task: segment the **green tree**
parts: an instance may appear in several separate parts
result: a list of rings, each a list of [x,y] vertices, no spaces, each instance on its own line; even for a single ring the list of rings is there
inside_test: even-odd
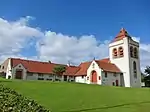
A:
[[[146,75],[144,78],[145,86],[150,87],[150,66],[146,66],[145,70],[144,71]]]
[[[144,81],[145,74],[143,73],[141,73],[141,82],[145,82]]]
[[[143,71],[148,75],[150,75],[150,66],[146,66],[145,70]]]
[[[56,77],[61,77],[66,70],[66,67],[63,65],[58,65],[54,67],[53,72],[54,76],[54,80],[56,80]]]

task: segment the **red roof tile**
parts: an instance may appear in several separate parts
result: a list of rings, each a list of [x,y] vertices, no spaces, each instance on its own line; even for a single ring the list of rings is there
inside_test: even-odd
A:
[[[114,64],[108,62],[100,61],[96,61],[100,68],[105,71],[110,72],[121,73],[120,69]]]
[[[28,72],[37,73],[53,73],[53,71],[54,67],[58,65],[62,65],[63,64],[58,64],[46,62],[42,62],[29,60],[19,59],[15,58],[11,58],[11,63],[13,68],[14,67],[21,63],[27,70]],[[67,75],[78,76],[87,75],[87,70],[90,65],[92,61],[88,62],[81,63],[79,66],[69,66],[65,65],[66,67],[66,72],[62,75]],[[98,63],[99,67],[105,71],[112,72],[120,72],[120,71],[116,65],[111,63],[110,62],[109,58],[104,58],[106,59],[98,60],[94,60]]]
[[[122,28],[119,33],[112,42],[118,41],[123,39],[123,38],[127,37],[131,38],[131,37],[128,33],[124,28]]]
[[[105,59],[98,60],[96,61],[101,61],[109,63],[110,61],[110,59],[108,58],[103,58]]]
[[[83,75],[87,75],[87,70],[91,63],[92,62],[86,62],[82,63],[79,65],[80,68],[79,71],[74,75],[78,76]]]
[[[21,63],[27,70],[28,72],[41,73],[52,73],[53,67],[54,69],[55,64],[46,62],[42,62],[29,60],[19,59],[12,58],[12,67],[14,67]]]
[[[74,66],[68,66],[70,67],[66,67],[66,72],[62,75],[69,75],[67,76],[72,75],[70,76],[75,76],[75,74],[79,71],[80,67]]]
[[[12,66],[13,67],[14,67],[21,63],[27,70],[28,72],[39,73],[53,73],[53,71],[54,67],[58,65],[62,65],[63,64],[58,64],[46,62],[42,62],[29,60],[19,59],[11,58]],[[66,68],[68,69],[66,69],[66,73],[69,74],[74,73],[75,75],[74,71],[75,67],[71,67],[71,68],[66,66],[65,64]]]
[[[110,63],[110,62],[109,58],[104,58],[106,59],[96,60],[95,59],[96,62],[102,70],[109,72],[118,72],[116,73],[120,72],[119,73],[121,72],[118,67],[114,64]],[[79,71],[74,75],[78,76],[83,75],[87,75],[87,70],[90,65],[92,61],[88,62],[81,63],[79,66],[80,68]]]

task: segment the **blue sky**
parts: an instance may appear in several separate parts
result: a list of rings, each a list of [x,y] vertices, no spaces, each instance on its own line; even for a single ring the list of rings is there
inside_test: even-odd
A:
[[[150,31],[150,1],[148,0],[114,0],[116,1],[108,0],[43,0],[12,0],[14,1],[6,0],[1,0],[0,9],[0,16],[5,18],[11,20],[17,19],[23,16],[28,16],[26,15],[32,16],[36,18],[36,20],[31,22],[31,25],[38,27],[39,27],[43,30],[45,30],[49,29],[56,32],[60,32],[64,34],[71,35],[77,35],[92,34],[96,35],[96,37],[104,40],[105,38],[109,39],[110,36],[115,36],[118,31],[120,29],[122,21],[124,23],[123,25],[132,35],[142,37],[141,41],[145,41],[146,42],[150,40],[150,38],[148,38],[150,34],[149,29]]]
[[[74,36],[78,38],[84,35],[94,35],[97,41],[101,41],[110,40],[116,36],[122,26],[126,28],[129,33],[133,36],[140,38],[140,42],[145,44],[149,44],[150,38],[149,39],[150,31],[150,1],[148,0],[10,0],[1,0],[0,7],[0,17],[8,21],[15,21],[22,17],[31,16],[36,18],[28,22],[29,26],[33,28],[39,27],[41,32],[50,31],[57,33],[62,33],[63,35]],[[31,47],[24,47],[21,51],[21,55],[28,56],[37,55],[36,46],[35,48],[36,41]]]

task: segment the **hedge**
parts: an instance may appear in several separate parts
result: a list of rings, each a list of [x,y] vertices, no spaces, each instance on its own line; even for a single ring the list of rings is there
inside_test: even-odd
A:
[[[37,103],[33,100],[27,98],[21,95],[15,91],[9,88],[4,87],[1,83],[0,85],[0,112],[50,112],[50,111],[46,109],[42,106]]]

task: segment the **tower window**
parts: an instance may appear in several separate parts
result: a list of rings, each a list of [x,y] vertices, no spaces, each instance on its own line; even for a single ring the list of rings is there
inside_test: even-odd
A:
[[[138,58],[138,52],[136,46],[134,49],[134,58]]]
[[[134,47],[130,46],[130,56],[133,57],[133,48]]]
[[[122,57],[124,56],[123,49],[123,47],[119,47],[119,56]]]
[[[116,58],[117,56],[117,49],[115,47],[113,50],[113,57]]]
[[[137,78],[137,68],[135,60],[133,63],[133,68],[134,78]]]

